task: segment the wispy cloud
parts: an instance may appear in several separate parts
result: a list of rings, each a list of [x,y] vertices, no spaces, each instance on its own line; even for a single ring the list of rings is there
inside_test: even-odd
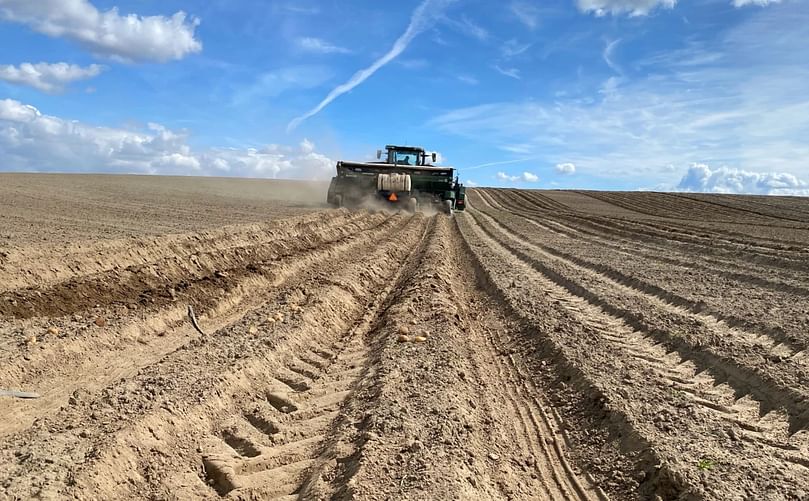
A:
[[[539,9],[533,4],[523,1],[513,1],[509,7],[512,14],[523,24],[527,27],[532,30],[536,29],[539,23]]]
[[[232,104],[236,105],[249,104],[261,99],[274,98],[290,90],[311,89],[323,85],[332,78],[333,74],[329,68],[319,65],[302,65],[276,69],[263,73],[254,81],[237,89],[232,98]]]
[[[804,82],[809,81],[809,54],[804,49],[804,41],[809,39],[809,11],[785,4],[781,9],[765,9],[718,34],[715,40],[701,45],[688,45],[682,50],[664,53],[638,77],[613,87],[610,93],[599,95],[584,89],[551,100],[524,99],[513,102],[494,102],[448,111],[429,122],[436,130],[481,141],[493,148],[515,143],[529,146],[520,155],[538,158],[545,165],[573,163],[578,173],[603,178],[608,187],[664,179],[676,185],[676,172],[695,162],[751,172],[789,173],[793,175],[809,172],[809,147],[805,140],[809,132],[809,100]],[[615,57],[616,44],[609,44],[603,54],[610,65],[622,69]]]
[[[532,47],[533,43],[521,43],[514,39],[508,39],[501,47],[501,55],[506,59],[510,59],[518,56],[524,53]]]
[[[495,65],[494,68],[497,72],[505,76],[515,79],[520,80],[521,78],[519,69],[513,68],[504,68],[499,65]]]
[[[431,27],[448,6],[457,0],[424,0],[416,9],[412,15],[411,20],[406,30],[395,42],[392,48],[370,66],[357,72],[345,83],[335,88],[313,109],[291,121],[288,125],[287,130],[292,131],[298,126],[324,109],[337,98],[357,87],[383,67],[403,53],[414,39],[420,34]]]
[[[602,53],[602,57],[606,64],[614,71],[619,75],[623,75],[623,72],[619,65],[614,61],[614,53],[618,45],[621,41],[620,37],[619,39],[614,40],[607,43]]]
[[[487,30],[465,15],[462,15],[459,21],[445,17],[442,20],[443,23],[462,34],[476,39],[480,41],[485,41],[489,39],[490,35]]]
[[[334,45],[322,39],[314,37],[302,37],[297,40],[297,44],[299,48],[305,51],[324,54],[350,54],[352,51],[346,48]]]

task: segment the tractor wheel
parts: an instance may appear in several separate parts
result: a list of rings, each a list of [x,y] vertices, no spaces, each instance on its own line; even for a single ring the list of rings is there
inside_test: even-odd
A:
[[[344,207],[343,199],[343,195],[335,195],[334,198],[334,204],[336,208],[340,208]]]
[[[407,210],[412,213],[416,213],[418,210],[418,199],[414,197],[411,197],[408,201],[407,206]]]
[[[452,214],[453,210],[453,204],[452,200],[446,200],[445,203],[445,212],[450,215]]]

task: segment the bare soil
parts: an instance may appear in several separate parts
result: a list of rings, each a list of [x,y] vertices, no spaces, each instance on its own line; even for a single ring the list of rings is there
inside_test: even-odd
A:
[[[0,175],[0,391],[0,477],[0,499],[808,499],[809,475],[809,200],[793,198],[476,189],[469,192],[469,210],[450,216],[322,208],[324,186],[270,181],[120,176],[14,175]],[[36,392],[40,398],[20,399],[17,391]],[[202,331],[191,325],[189,306]]]

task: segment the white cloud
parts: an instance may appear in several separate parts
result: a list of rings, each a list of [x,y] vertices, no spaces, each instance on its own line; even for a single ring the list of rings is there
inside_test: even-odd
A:
[[[59,63],[23,63],[18,67],[11,65],[0,65],[0,79],[11,83],[29,86],[45,92],[53,93],[63,90],[65,86],[75,81],[92,78],[100,74],[104,68],[99,65],[93,64],[86,67],[61,62]]]
[[[293,130],[304,121],[320,112],[334,100],[361,84],[375,73],[400,55],[418,35],[432,27],[445,8],[457,0],[424,0],[414,11],[407,29],[395,42],[392,48],[369,67],[357,72],[345,83],[340,85],[334,89],[314,108],[303,115],[292,120],[288,126],[288,130]]]
[[[0,100],[0,157],[4,159],[0,169],[32,171],[70,171],[197,175],[220,175],[279,178],[328,179],[334,168],[334,162],[326,156],[317,152],[314,144],[305,139],[297,146],[268,145],[261,148],[211,148],[195,151],[188,144],[186,131],[173,131],[159,124],[151,123],[139,130],[95,126],[43,114],[35,108],[11,99]]]
[[[525,171],[520,175],[510,175],[502,171],[498,171],[495,176],[497,180],[514,183],[512,182],[522,181],[530,183],[534,183],[539,181],[539,177],[533,173]]]
[[[753,172],[723,167],[712,169],[705,164],[693,163],[679,183],[677,189],[683,191],[718,193],[777,195],[798,195],[809,196],[809,182],[800,179],[789,173]]]
[[[522,1],[515,1],[510,4],[511,13],[523,24],[527,27],[532,30],[536,29],[539,23],[539,9],[535,6],[529,3]]]
[[[468,187],[473,187],[471,188],[478,187],[479,185],[476,181],[468,179],[463,183],[463,184]]]
[[[571,174],[575,173],[576,169],[575,165],[572,163],[560,163],[555,166],[556,172],[562,174]]]
[[[496,179],[503,181],[510,182],[515,182],[519,180],[520,178],[519,176],[515,176],[509,175],[504,172],[500,171],[499,170],[496,174]]]
[[[499,65],[495,65],[494,68],[497,72],[505,76],[515,79],[520,80],[521,78],[519,69],[513,68],[503,68]]]
[[[732,4],[738,8],[750,5],[754,5],[764,7],[772,4],[776,4],[781,2],[781,0],[733,0]]]
[[[305,51],[326,54],[350,54],[352,51],[346,48],[334,45],[319,38],[311,37],[305,37],[297,39],[297,43],[300,48]]]
[[[588,13],[592,12],[597,16],[603,16],[607,14],[617,15],[626,14],[632,16],[640,16],[647,15],[657,7],[672,8],[676,5],[677,0],[576,0],[578,8],[583,12]]]
[[[75,41],[97,54],[128,61],[156,61],[161,62],[180,59],[187,55],[201,51],[203,45],[195,37],[195,30],[199,23],[197,18],[189,18],[181,10],[170,17],[160,16],[142,16],[135,14],[120,15],[116,7],[102,13],[87,0],[0,0],[0,18],[24,24],[36,31],[52,37],[64,37]]]

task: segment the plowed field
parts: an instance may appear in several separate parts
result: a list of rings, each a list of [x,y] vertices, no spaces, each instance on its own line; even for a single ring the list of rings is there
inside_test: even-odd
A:
[[[452,216],[325,209],[312,186],[228,180],[0,175],[0,499],[808,499],[809,483],[809,204],[806,199],[666,194],[479,189],[469,191],[469,210]]]

